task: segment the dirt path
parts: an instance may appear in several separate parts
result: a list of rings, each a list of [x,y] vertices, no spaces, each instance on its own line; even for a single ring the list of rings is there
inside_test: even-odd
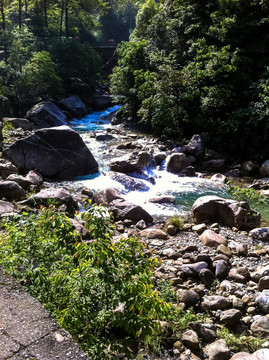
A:
[[[7,276],[0,267],[0,360],[21,360],[25,359],[32,360],[54,360],[58,359],[71,360],[87,360],[89,359],[72,338],[71,335],[59,327],[44,307],[36,300],[29,295],[14,279]]]

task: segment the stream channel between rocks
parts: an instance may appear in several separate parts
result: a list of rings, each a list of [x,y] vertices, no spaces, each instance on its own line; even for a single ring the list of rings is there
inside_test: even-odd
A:
[[[104,111],[94,112],[80,119],[75,119],[70,123],[71,127],[79,133],[99,164],[99,172],[67,181],[63,181],[52,184],[57,187],[61,186],[75,193],[86,187],[94,191],[105,189],[109,187],[113,187],[118,189],[123,193],[126,200],[141,206],[150,213],[153,217],[164,217],[176,215],[181,216],[190,214],[192,205],[197,198],[204,195],[217,195],[223,197],[227,197],[227,187],[222,184],[217,184],[207,179],[194,177],[181,176],[167,172],[163,163],[160,168],[149,167],[144,170],[142,175],[132,174],[128,174],[140,179],[145,183],[146,191],[130,190],[126,189],[122,184],[109,177],[109,162],[115,158],[115,152],[111,149],[116,149],[116,146],[122,142],[130,140],[140,145],[142,151],[147,149],[149,145],[153,143],[154,139],[148,135],[126,130],[124,136],[121,132],[118,136],[113,134],[115,138],[109,141],[98,141],[94,135],[99,131],[106,132],[107,128],[116,129],[119,127],[111,125],[110,120],[105,119],[120,106],[114,106]],[[157,204],[149,201],[152,197],[171,196],[175,197],[175,204]],[[147,177],[154,178],[154,184],[146,180]]]
[[[123,193],[126,200],[141,206],[154,217],[166,217],[175,215],[180,216],[188,216],[191,212],[192,205],[197,198],[206,195],[217,195],[223,197],[229,197],[227,193],[227,186],[204,178],[181,176],[167,172],[165,162],[158,167],[149,167],[144,169],[141,175],[135,174],[127,174],[140,179],[144,183],[147,190],[142,191],[127,189],[119,182],[112,179],[109,175],[110,170],[109,163],[111,160],[118,156],[126,155],[127,149],[119,153],[116,149],[117,145],[127,141],[131,141],[137,144],[140,151],[148,151],[154,145],[158,149],[158,144],[155,139],[148,135],[126,130],[117,131],[120,127],[111,125],[109,116],[120,107],[117,105],[106,110],[92,113],[82,118],[72,120],[71,127],[79,133],[99,164],[99,172],[67,181],[62,181],[54,184],[54,186],[63,187],[75,193],[86,187],[94,191],[100,190],[111,187],[117,188]],[[175,197],[175,203],[168,204],[152,203],[150,199],[164,196]],[[99,133],[106,133],[107,129],[111,129],[113,133],[113,139],[108,141],[106,140],[97,140],[95,135]],[[153,183],[147,180],[149,178],[154,179]]]

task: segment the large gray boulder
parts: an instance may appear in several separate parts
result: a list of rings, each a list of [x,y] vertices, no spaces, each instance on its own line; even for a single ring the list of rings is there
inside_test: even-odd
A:
[[[53,102],[49,101],[44,101],[42,102],[37,104],[30,109],[27,113],[27,118],[38,128],[42,128],[53,127],[63,125],[67,125],[67,119],[66,115],[62,112],[60,108],[56,106]]]
[[[203,156],[205,149],[204,142],[201,136],[197,134],[194,134],[188,144],[184,147],[184,151],[185,150],[187,154],[193,155],[198,158],[199,158],[202,156]]]
[[[14,181],[0,181],[0,199],[4,198],[10,201],[16,201],[24,199],[26,197],[26,193],[25,192],[19,184]]]
[[[30,181],[23,176],[18,174],[12,174],[5,180],[15,182],[26,191],[29,190],[29,189],[32,184]]]
[[[98,164],[78,133],[67,126],[59,126],[61,127],[47,128],[38,130],[32,135],[23,139],[19,140],[13,144],[3,152],[3,156],[8,159],[19,168],[21,172],[27,172],[31,170],[37,170],[43,176],[47,178],[59,178],[61,179],[84,175],[98,171]]]
[[[70,86],[70,92],[79,96],[86,105],[91,105],[93,100],[94,91],[93,87],[81,81],[74,81]]]
[[[5,201],[0,200],[0,217],[5,217],[9,215],[13,215],[17,213],[18,213],[18,211],[13,203]]]
[[[32,185],[37,186],[41,186],[43,183],[43,176],[42,178],[41,174],[37,173],[36,171],[30,170],[28,174],[26,175],[25,179],[31,183]]]
[[[247,160],[249,161],[244,161],[241,166],[242,172],[244,176],[253,176],[257,174],[259,168],[257,163],[251,160]]]
[[[141,179],[134,178],[123,173],[115,172],[111,171],[110,173],[109,171],[109,177],[110,177],[114,180],[120,183],[124,186],[126,190],[132,191],[136,190],[141,191],[145,191],[149,190],[149,186],[146,185],[144,181],[140,180]]]
[[[72,115],[77,117],[81,117],[87,114],[87,109],[85,105],[82,101],[80,97],[77,95],[72,95],[67,98],[62,99],[60,102],[66,110],[68,110]]]
[[[139,168],[137,165],[137,161],[133,159],[128,155],[127,156],[119,157],[112,160],[109,165],[110,165],[111,171],[113,171],[127,174],[127,173],[140,171],[139,170]]]
[[[152,159],[150,153],[144,151],[139,153],[135,152],[118,157],[114,158],[109,164],[112,172],[113,171],[128,174],[134,172],[141,173],[142,170],[150,165]]]
[[[195,220],[199,223],[206,222],[218,222],[224,225],[231,227],[236,227],[239,229],[251,229],[259,227],[261,218],[260,214],[250,208],[246,202],[238,202],[234,200],[221,198],[217,196],[204,196],[197,199],[194,203],[192,207],[192,215]]]
[[[117,220],[123,220],[127,219],[132,220],[137,222],[141,220],[143,220],[147,223],[152,223],[153,219],[151,215],[145,210],[140,206],[129,202],[123,199],[115,199],[110,203],[109,208],[113,215],[116,221]]]
[[[152,223],[153,219],[151,215],[139,205],[136,205],[125,200],[122,195],[117,189],[113,188],[107,188],[107,189],[96,192],[93,197],[94,202],[100,205],[100,204],[108,207],[110,211],[111,211],[113,215],[115,220],[123,220],[127,219],[132,220],[136,222],[143,220],[147,223]]]
[[[169,156],[167,160],[167,171],[173,173],[179,173],[184,169],[190,165],[190,161],[187,156],[183,153],[174,153]]]
[[[114,188],[106,188],[108,189],[101,190],[95,193],[93,197],[93,200],[95,204],[107,206],[114,200],[117,199],[123,199],[122,195],[119,190],[118,190]]]
[[[8,161],[5,159],[0,159],[0,176],[1,178],[6,179],[9,175],[13,174],[17,174],[18,173],[18,169],[9,161]]]

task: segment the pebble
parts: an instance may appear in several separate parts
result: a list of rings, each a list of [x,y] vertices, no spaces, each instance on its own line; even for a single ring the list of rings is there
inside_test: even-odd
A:
[[[205,230],[200,237],[200,239],[204,246],[214,247],[217,248],[220,244],[227,246],[227,240],[223,237],[212,230],[208,230],[210,229],[206,230]]]
[[[258,287],[259,291],[263,291],[265,289],[269,289],[269,276],[264,276],[259,279]]]
[[[229,326],[231,326],[235,325],[239,322],[242,317],[242,314],[240,310],[234,309],[228,309],[230,310],[223,311],[221,312],[220,319],[221,322]]]
[[[231,351],[228,346],[225,340],[221,339],[219,340],[217,340],[210,344],[205,347],[204,352],[208,359],[209,360],[229,360],[230,358]]]
[[[192,330],[187,330],[189,331],[184,332],[181,339],[182,343],[188,348],[195,351],[199,350],[200,347],[199,338],[196,332]]]

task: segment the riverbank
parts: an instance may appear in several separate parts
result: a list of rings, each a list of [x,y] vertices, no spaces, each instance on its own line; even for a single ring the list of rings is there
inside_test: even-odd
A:
[[[240,173],[239,164],[230,169],[223,158],[216,158],[215,152],[207,150],[199,134],[183,145],[128,132],[120,127],[108,127],[102,130],[98,129],[90,135],[82,134],[82,138],[94,156],[100,155],[108,160],[108,170],[102,169],[96,179],[100,184],[100,177],[104,178],[104,186],[100,192],[85,182],[80,188],[72,182],[43,182],[43,175],[32,170],[25,175],[7,160],[1,160],[1,173],[4,179],[1,183],[0,213],[2,218],[26,217],[31,230],[31,216],[42,216],[42,211],[53,203],[62,218],[66,215],[78,233],[81,244],[89,246],[95,242],[81,218],[75,214],[89,200],[102,206],[108,206],[114,217],[113,223],[112,244],[119,244],[122,238],[128,243],[135,236],[145,245],[145,260],[149,254],[159,262],[154,275],[154,290],[166,301],[172,301],[179,312],[177,317],[163,323],[163,332],[147,341],[143,340],[132,342],[140,352],[128,358],[169,359],[190,359],[230,360],[239,351],[244,350],[250,353],[268,346],[268,260],[269,256],[268,239],[269,228],[259,228],[259,216],[250,210],[244,202],[221,200],[221,206],[225,205],[229,222],[225,225],[225,218],[217,216],[212,217],[209,211],[202,221],[190,213],[193,202],[204,193],[205,183],[222,190],[228,178]],[[165,180],[161,187],[169,193],[155,193],[150,202],[165,214],[165,209],[176,208],[175,217],[152,217],[151,212],[135,202],[136,194],[143,196],[159,182],[165,172],[173,180],[168,184]],[[190,202],[187,218],[178,209],[179,203],[175,191],[182,193],[179,180],[188,181],[196,196]],[[21,141],[29,142],[28,136],[33,136],[37,133],[26,133],[20,128]],[[257,180],[253,186],[258,189],[269,184],[265,180]],[[251,226],[244,227],[251,218],[250,214],[254,215],[252,224],[259,230],[251,232]],[[222,173],[205,168],[205,161],[207,166],[217,166]],[[65,125],[63,130],[77,137],[76,133]],[[55,150],[58,154],[63,146],[56,141]],[[200,184],[201,194],[194,186],[195,182]],[[125,356],[118,351],[116,356],[121,360]],[[128,197],[131,192],[134,196],[132,202]],[[51,128],[59,134],[61,128]],[[111,181],[118,186],[110,188]],[[119,338],[123,335],[116,332],[115,336]],[[90,149],[90,140],[95,145]],[[46,169],[52,169],[47,162]],[[50,132],[41,129],[46,135]],[[49,222],[48,226],[53,226],[53,222]],[[164,171],[163,162],[167,165]],[[220,214],[214,210],[214,215]]]

